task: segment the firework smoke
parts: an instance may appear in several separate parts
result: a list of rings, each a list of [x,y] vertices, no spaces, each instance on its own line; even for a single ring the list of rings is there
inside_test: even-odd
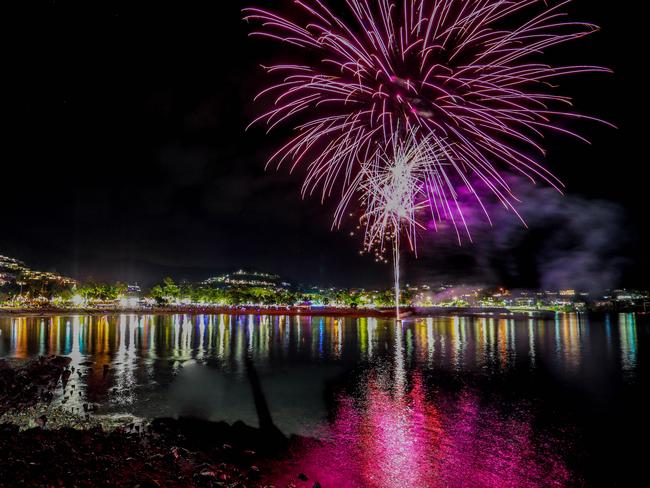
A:
[[[484,201],[489,196],[514,213],[517,199],[507,182],[508,173],[520,174],[534,182],[542,180],[558,190],[563,184],[540,163],[545,153],[541,141],[545,131],[554,131],[584,139],[563,126],[563,119],[597,119],[572,112],[570,98],[554,93],[553,81],[560,77],[577,73],[609,71],[596,66],[550,66],[538,58],[548,48],[588,35],[598,29],[592,24],[568,21],[561,9],[570,1],[552,3],[534,0],[344,0],[345,11],[337,12],[323,0],[296,0],[289,16],[257,8],[244,9],[245,19],[262,25],[252,35],[276,40],[304,53],[301,61],[266,66],[267,72],[279,78],[257,96],[272,100],[272,107],[252,122],[264,122],[270,130],[280,124],[291,122],[296,134],[270,158],[269,164],[306,165],[303,196],[319,192],[323,200],[333,195],[340,199],[333,225],[339,227],[349,206],[361,207],[362,225],[366,230],[364,244],[380,242],[392,234],[399,255],[399,238],[403,230],[410,249],[415,252],[419,209],[427,207],[433,211],[434,221],[450,221],[459,243],[463,233],[471,240],[464,207],[458,201],[459,193],[471,195],[473,204],[490,220]],[[430,168],[421,171],[397,161],[399,151],[426,153],[431,157]],[[410,173],[401,175],[399,184],[389,180],[398,167]]]

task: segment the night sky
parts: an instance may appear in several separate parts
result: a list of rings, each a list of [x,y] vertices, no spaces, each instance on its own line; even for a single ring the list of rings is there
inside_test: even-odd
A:
[[[0,253],[17,257],[38,268],[52,270],[81,279],[120,280],[148,284],[164,276],[197,280],[242,266],[280,273],[294,282],[370,286],[390,283],[391,268],[359,255],[360,239],[329,230],[334,201],[322,207],[318,199],[302,201],[299,192],[301,173],[263,171],[265,160],[288,134],[284,129],[267,136],[262,127],[243,130],[259,109],[251,99],[265,84],[260,64],[291,56],[287,49],[247,37],[248,27],[241,20],[240,7],[261,1],[216,1],[206,2],[64,2],[32,2],[31,8],[5,16],[12,29],[3,68],[2,112],[4,120]],[[445,280],[525,286],[585,286],[595,272],[595,281],[638,286],[649,285],[648,234],[647,125],[648,97],[641,73],[645,68],[643,17],[616,3],[579,0],[570,8],[576,18],[601,25],[600,33],[549,52],[552,61],[603,65],[614,69],[615,75],[585,75],[563,82],[562,92],[575,97],[577,110],[607,119],[620,127],[615,130],[589,123],[576,126],[594,142],[591,146],[563,137],[548,137],[548,166],[566,182],[568,197],[561,203],[550,191],[531,192],[530,207],[543,212],[532,217],[531,230],[524,234],[508,225],[478,234],[477,244],[460,247],[444,242],[439,246],[427,242],[421,258],[406,263],[406,281]]]

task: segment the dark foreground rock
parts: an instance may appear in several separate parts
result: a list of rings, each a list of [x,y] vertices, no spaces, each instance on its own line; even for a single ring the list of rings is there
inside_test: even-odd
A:
[[[130,488],[177,487],[268,487],[263,481],[279,459],[293,451],[300,442],[298,438],[287,439],[276,427],[254,428],[241,423],[210,422],[191,418],[171,419],[156,419],[148,423],[105,424],[90,412],[81,417],[50,405],[52,394],[59,381],[65,381],[70,359],[57,357],[43,357],[14,368],[0,358],[0,488],[40,487],[57,488],[126,487]],[[291,482],[285,486],[320,486],[304,473],[290,473]]]
[[[282,445],[268,438],[258,430],[242,424],[211,423],[192,419],[160,419],[147,426],[131,426],[107,432],[100,428],[85,430],[67,428],[54,430],[36,428],[20,431],[16,426],[5,424],[0,426],[0,487],[141,487],[227,487],[263,486],[260,481],[262,474],[258,466],[261,459],[269,457],[269,449],[282,449]],[[267,453],[263,456],[258,449]]]
[[[12,368],[6,360],[0,359],[0,415],[11,409],[23,409],[34,405],[39,402],[48,402],[53,397],[52,393],[62,375],[69,372],[70,358],[54,356],[45,357],[41,356],[17,368]]]

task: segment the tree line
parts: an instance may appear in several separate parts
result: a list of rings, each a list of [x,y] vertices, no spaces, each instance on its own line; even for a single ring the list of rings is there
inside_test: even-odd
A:
[[[60,286],[55,283],[41,284],[30,283],[30,286],[15,284],[0,287],[0,302],[7,302],[18,299],[26,301],[37,300],[64,303],[80,299],[86,302],[109,302],[131,297],[150,299],[160,306],[184,303],[232,306],[243,305],[287,306],[305,304],[327,306],[344,306],[354,308],[372,305],[377,306],[391,306],[394,302],[393,290],[369,291],[358,289],[318,289],[314,288],[303,290],[285,288],[248,285],[230,285],[224,286],[209,284],[184,282],[176,283],[172,278],[167,277],[143,293],[132,293],[126,283],[104,283],[93,281],[79,283],[69,286]],[[407,305],[413,297],[405,290],[402,295],[402,302]]]

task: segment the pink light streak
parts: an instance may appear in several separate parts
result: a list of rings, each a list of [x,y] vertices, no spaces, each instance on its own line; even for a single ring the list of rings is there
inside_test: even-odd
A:
[[[391,155],[385,151],[397,138],[410,138],[435,148],[436,158],[414,186],[427,188],[428,205],[421,205],[421,194],[410,205],[418,210],[416,217],[398,221],[388,232],[406,235],[411,251],[417,251],[414,222],[423,217],[417,228],[427,228],[431,212],[421,212],[426,206],[433,210],[434,221],[451,220],[460,243],[464,234],[471,240],[463,209],[456,198],[459,193],[471,194],[477,207],[489,218],[484,201],[489,196],[513,212],[518,201],[504,176],[511,173],[521,173],[535,183],[542,181],[561,191],[563,183],[543,165],[545,132],[556,132],[589,142],[582,135],[562,125],[566,120],[581,119],[606,123],[596,118],[572,112],[570,98],[555,93],[552,82],[560,77],[590,72],[610,72],[605,68],[590,65],[552,66],[538,60],[546,49],[589,35],[598,29],[594,24],[566,20],[562,8],[570,1],[518,0],[345,0],[346,20],[322,0],[297,0],[287,16],[259,8],[244,8],[244,19],[261,26],[250,34],[289,44],[286,51],[303,52],[309,61],[275,64],[264,69],[279,78],[257,96],[271,101],[272,106],[252,123],[265,123],[270,130],[282,123],[293,123],[296,134],[268,160],[278,167],[290,160],[292,169],[306,165],[302,196],[320,193],[321,200],[338,195],[339,203],[332,226],[339,228],[349,208],[361,207],[360,215],[367,215],[372,170],[378,160]],[[363,244],[378,243],[369,232]]]

